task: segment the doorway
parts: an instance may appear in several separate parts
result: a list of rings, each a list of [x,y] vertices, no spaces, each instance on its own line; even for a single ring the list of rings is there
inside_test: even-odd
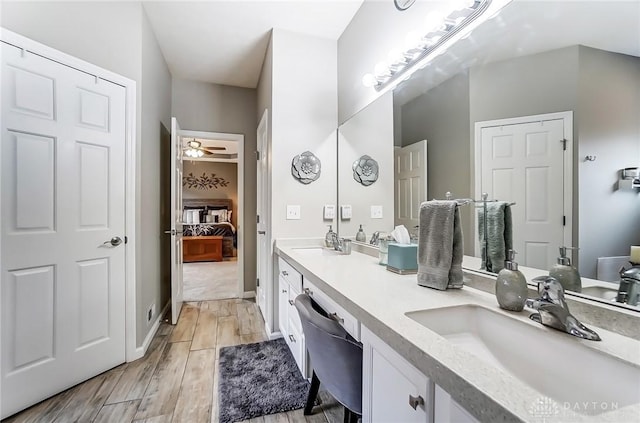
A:
[[[243,171],[244,135],[183,130],[180,132],[183,142],[182,205],[184,229],[183,235],[183,282],[182,297],[184,301],[198,301],[242,298],[244,292],[242,236],[243,232],[243,196],[244,190]]]

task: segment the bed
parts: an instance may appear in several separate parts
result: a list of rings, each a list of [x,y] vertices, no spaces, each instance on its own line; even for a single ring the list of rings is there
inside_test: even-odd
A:
[[[237,236],[236,229],[231,221],[226,221],[224,216],[232,215],[233,203],[232,199],[183,199],[184,216],[183,235],[184,239],[183,256],[183,262],[200,261],[220,261],[225,257],[232,257],[236,256]],[[189,223],[195,212],[199,223]],[[193,214],[188,217],[188,213]]]

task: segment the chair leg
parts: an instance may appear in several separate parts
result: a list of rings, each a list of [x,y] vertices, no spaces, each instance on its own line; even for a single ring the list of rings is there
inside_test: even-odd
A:
[[[352,423],[352,417],[353,413],[346,407],[344,407],[344,418],[343,422],[346,423]]]
[[[314,371],[312,375],[311,385],[310,388],[306,404],[304,410],[303,415],[310,415],[314,406],[315,401],[317,396],[320,385],[320,381]]]

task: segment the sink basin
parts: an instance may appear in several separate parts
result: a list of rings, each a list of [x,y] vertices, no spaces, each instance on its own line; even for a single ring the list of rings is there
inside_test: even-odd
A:
[[[640,368],[622,360],[584,345],[580,340],[569,335],[528,321],[521,321],[480,306],[465,305],[409,312],[406,316],[444,337],[452,343],[492,365],[510,374],[544,395],[580,414],[596,415],[611,410],[614,406],[619,408],[640,402]]]
[[[589,287],[583,287],[581,293],[587,295],[588,295],[607,300],[614,300],[617,295],[617,289],[610,288],[601,286],[591,286]]]

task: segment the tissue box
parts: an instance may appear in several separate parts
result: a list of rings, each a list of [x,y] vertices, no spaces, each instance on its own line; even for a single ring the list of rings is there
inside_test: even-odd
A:
[[[401,274],[416,274],[418,269],[417,258],[417,254],[418,244],[403,244],[389,243],[388,250],[388,255],[387,270]]]

